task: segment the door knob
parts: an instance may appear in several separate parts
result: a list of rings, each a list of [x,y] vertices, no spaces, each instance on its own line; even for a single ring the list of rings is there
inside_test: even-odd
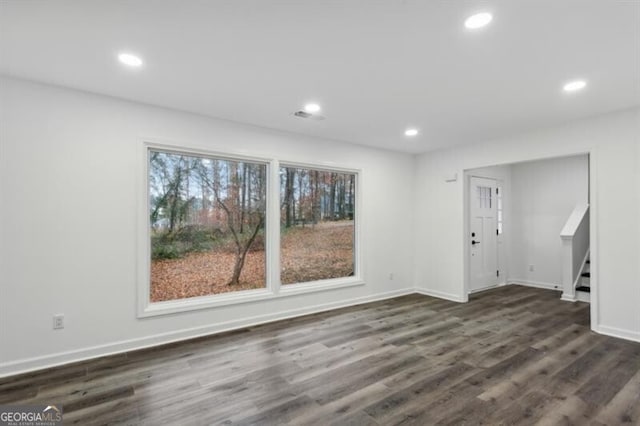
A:
[[[472,240],[471,243],[473,245],[480,244],[480,242],[478,241]]]

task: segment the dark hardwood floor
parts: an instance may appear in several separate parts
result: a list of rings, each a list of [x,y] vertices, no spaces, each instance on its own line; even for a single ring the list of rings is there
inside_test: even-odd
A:
[[[469,303],[461,304],[419,295],[414,295],[308,316],[196,340],[143,350],[0,380],[0,403],[62,403],[65,424],[156,424],[197,425],[208,424],[393,425],[397,424],[508,425],[532,424],[549,425],[640,425],[640,344],[598,335],[589,331],[589,304],[560,302],[558,292],[509,285],[475,295]]]

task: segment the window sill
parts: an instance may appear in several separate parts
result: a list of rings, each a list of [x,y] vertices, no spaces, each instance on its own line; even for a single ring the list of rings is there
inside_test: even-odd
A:
[[[143,318],[195,311],[244,303],[250,303],[309,293],[325,291],[356,286],[365,285],[365,281],[357,277],[352,278],[324,280],[305,283],[281,285],[279,293],[266,289],[249,290],[217,295],[196,297],[185,299],[150,303],[138,313],[138,318]]]
[[[275,294],[271,291],[266,289],[247,290],[224,294],[197,297],[184,299],[150,303],[137,315],[140,318],[179,313],[199,310],[222,306],[227,306],[242,303],[247,303],[275,298]]]
[[[364,285],[365,281],[361,278],[357,277],[352,277],[348,278],[342,278],[309,282],[292,284],[285,284],[281,285],[279,295],[282,296],[290,296],[308,293],[324,291],[342,288]]]

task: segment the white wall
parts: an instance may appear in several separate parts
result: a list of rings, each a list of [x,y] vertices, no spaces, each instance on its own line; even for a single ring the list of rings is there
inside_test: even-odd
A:
[[[511,169],[511,232],[512,250],[510,258],[509,275],[510,281],[562,288],[562,242],[559,234],[576,205],[588,203],[588,155],[576,156],[512,164]],[[529,265],[533,265],[534,271],[529,271]]]
[[[592,243],[592,282],[597,282],[598,288],[594,289],[600,302],[592,305],[592,317],[597,331],[640,340],[640,109],[634,109],[568,124],[564,126],[509,138],[424,154],[418,157],[415,177],[417,212],[415,247],[415,285],[425,292],[442,295],[461,300],[465,299],[463,180],[446,183],[443,177],[456,173],[461,176],[464,170],[498,164],[504,164],[591,152],[591,168],[592,206],[591,239],[597,241],[596,248]]]
[[[597,331],[640,339],[640,224],[640,110],[622,112],[532,134],[413,157],[407,155],[285,133],[43,85],[1,77],[0,81],[0,375],[210,332],[410,291],[415,284],[418,290],[464,301],[463,179],[447,183],[443,177],[475,168],[593,151],[592,183],[594,187],[592,235],[597,232],[597,262],[591,266],[600,288]],[[145,136],[193,147],[268,157],[275,155],[285,160],[343,166],[363,169],[363,250],[366,285],[357,287],[145,319],[136,319],[136,230],[141,141]],[[66,329],[52,331],[53,313],[66,314]],[[398,210],[405,218],[398,223]]]
[[[280,132],[43,85],[3,78],[0,85],[0,374],[177,339],[265,320],[407,292],[413,287],[412,225],[413,193],[412,183],[414,160],[408,155]],[[161,139],[198,148],[244,153],[257,156],[362,169],[363,249],[365,286],[361,286],[145,319],[136,319],[136,231],[142,137]],[[65,313],[66,329],[52,331],[53,313]]]

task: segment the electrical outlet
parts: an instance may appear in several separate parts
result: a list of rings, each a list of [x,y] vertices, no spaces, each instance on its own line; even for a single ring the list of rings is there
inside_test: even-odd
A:
[[[64,329],[64,314],[57,314],[53,316],[53,329],[55,330],[60,329]]]
[[[393,273],[389,273],[389,280],[393,280],[394,279],[394,275]]]
[[[535,266],[531,264],[530,266],[529,264],[529,271],[532,272],[535,270]]]

